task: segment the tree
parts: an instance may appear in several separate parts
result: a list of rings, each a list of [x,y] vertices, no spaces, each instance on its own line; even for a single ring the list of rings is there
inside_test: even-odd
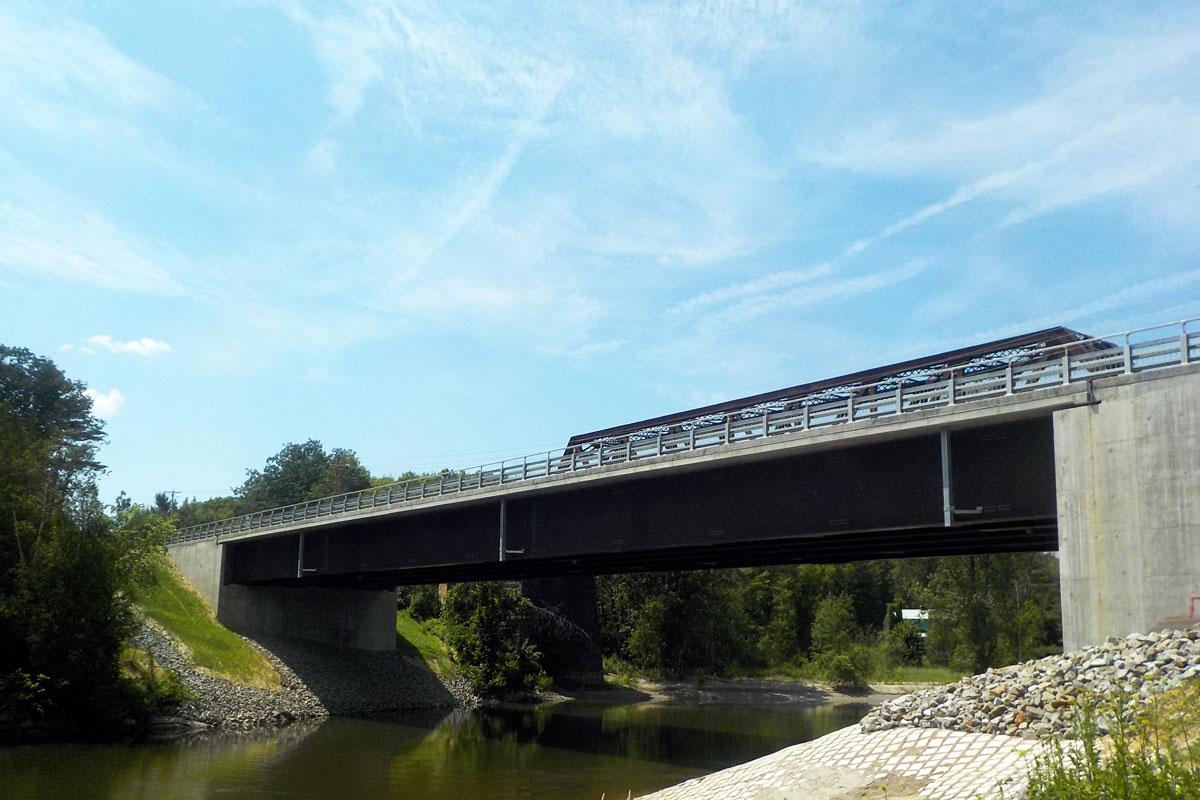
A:
[[[812,638],[813,650],[818,653],[844,652],[848,650],[856,637],[856,630],[852,598],[847,593],[840,593],[822,599],[817,605],[812,625]]]
[[[739,588],[741,579],[734,570],[699,572],[675,572],[640,575],[609,576],[598,579],[597,588],[600,607],[602,650],[620,656],[638,668],[675,677],[699,673],[728,673],[733,667],[753,661],[752,643],[748,634],[749,622],[743,609]]]
[[[133,697],[118,671],[118,653],[134,622],[127,590],[144,575],[146,558],[161,550],[164,521],[135,516],[127,509],[118,522],[107,516],[97,498],[94,477],[102,467],[95,456],[103,435],[102,424],[91,415],[91,403],[81,383],[68,380],[52,362],[23,349],[0,346],[0,729],[14,729],[21,724],[47,724],[79,730],[96,730],[118,724],[134,711]]]
[[[371,487],[371,476],[352,450],[338,448],[327,454],[320,440],[310,439],[301,444],[288,443],[277,453],[269,458],[262,470],[248,470],[246,481],[234,490],[244,513],[300,503],[308,500],[365,489]]]
[[[541,656],[527,633],[527,617],[530,607],[528,599],[499,582],[454,584],[448,589],[441,616],[445,637],[465,675],[476,692],[487,697],[496,697],[506,693],[532,690],[544,675],[540,662]]]
[[[164,492],[155,493],[153,510],[159,517],[166,518],[171,516],[178,512],[178,505],[174,498],[172,493]]]
[[[1045,646],[1057,632],[1043,620],[1042,608],[1054,608],[1053,617],[1058,618],[1057,560],[1053,556],[1036,553],[985,555],[938,559],[921,596],[931,613],[931,626],[926,645],[931,660],[978,673],[989,667],[1011,662]]]

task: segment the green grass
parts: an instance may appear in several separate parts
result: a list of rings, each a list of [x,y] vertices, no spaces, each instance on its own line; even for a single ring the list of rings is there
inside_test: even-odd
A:
[[[955,682],[965,676],[962,672],[945,667],[931,666],[899,666],[886,675],[886,681],[893,683],[924,683],[947,684]]]
[[[428,629],[427,625],[411,617],[407,611],[402,610],[397,612],[396,620],[397,648],[401,653],[414,660],[418,660],[439,676],[446,677],[455,670],[447,645]]]
[[[276,690],[280,685],[279,675],[269,662],[243,639],[217,622],[209,605],[164,556],[155,566],[153,584],[139,589],[134,596],[135,603],[142,612],[166,629],[187,652],[194,664],[217,676],[239,684]]]

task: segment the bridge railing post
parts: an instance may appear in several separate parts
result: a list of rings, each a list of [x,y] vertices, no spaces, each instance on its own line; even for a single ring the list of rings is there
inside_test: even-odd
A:
[[[1190,346],[1187,328],[1187,321],[1181,322],[1180,341],[1180,363],[1185,365],[1190,363]]]
[[[724,444],[730,444],[732,440],[732,420],[731,416],[727,414],[725,419],[724,438]]]
[[[847,398],[847,422],[853,422],[855,413],[854,394],[855,390],[851,388],[848,393]]]
[[[1129,334],[1125,334],[1124,339],[1123,353],[1124,361],[1124,372],[1128,374],[1133,372],[1133,362],[1131,340]]]
[[[1014,383],[1013,364],[1011,360],[1006,363],[1005,386],[1005,395],[1012,395],[1014,391]]]
[[[903,402],[904,398],[903,389],[903,379],[899,379],[897,382],[896,391],[896,415],[903,413]]]
[[[949,371],[949,376],[947,385],[948,395],[948,405],[956,405],[956,386],[955,371],[952,367]]]
[[[1069,354],[1069,348],[1064,346],[1061,362],[1061,370],[1062,374],[1061,379],[1061,384],[1066,385],[1071,383],[1071,368]]]

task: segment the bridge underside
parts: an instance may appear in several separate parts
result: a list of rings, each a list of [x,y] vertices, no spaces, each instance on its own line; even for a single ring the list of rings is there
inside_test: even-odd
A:
[[[934,434],[576,489],[452,507],[226,544],[225,584],[377,588],[416,583],[738,566],[1058,549],[1052,421],[1044,417],[939,434]]]
[[[357,588],[386,588],[417,584],[487,580],[513,580],[570,575],[594,575],[800,563],[841,563],[864,560],[1017,552],[1044,552],[1058,550],[1057,527],[1054,519],[1011,520],[1004,523],[916,529],[884,530],[717,545],[571,557],[452,564],[415,568],[368,569],[315,577],[238,581],[250,585],[264,585]]]

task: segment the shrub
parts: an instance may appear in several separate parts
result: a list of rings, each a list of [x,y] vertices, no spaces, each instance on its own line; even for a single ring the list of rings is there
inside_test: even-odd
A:
[[[900,666],[916,665],[921,663],[924,655],[924,641],[915,623],[910,619],[894,624],[884,633],[881,639],[881,652],[886,668],[891,669]]]
[[[829,682],[834,690],[841,691],[865,686],[872,667],[869,648],[862,645],[854,645],[844,650],[836,651],[827,651],[819,655],[816,660],[816,665],[822,677]]]
[[[401,595],[401,599],[406,602],[406,606],[411,616],[415,619],[422,622],[435,618],[441,613],[442,605],[437,586],[432,584],[427,584],[408,588]]]
[[[529,600],[499,582],[455,584],[448,590],[441,617],[445,640],[454,653],[464,675],[478,694],[488,697],[496,697],[507,693],[531,690],[543,682],[544,676],[540,661],[541,655],[529,638],[526,628]]]

